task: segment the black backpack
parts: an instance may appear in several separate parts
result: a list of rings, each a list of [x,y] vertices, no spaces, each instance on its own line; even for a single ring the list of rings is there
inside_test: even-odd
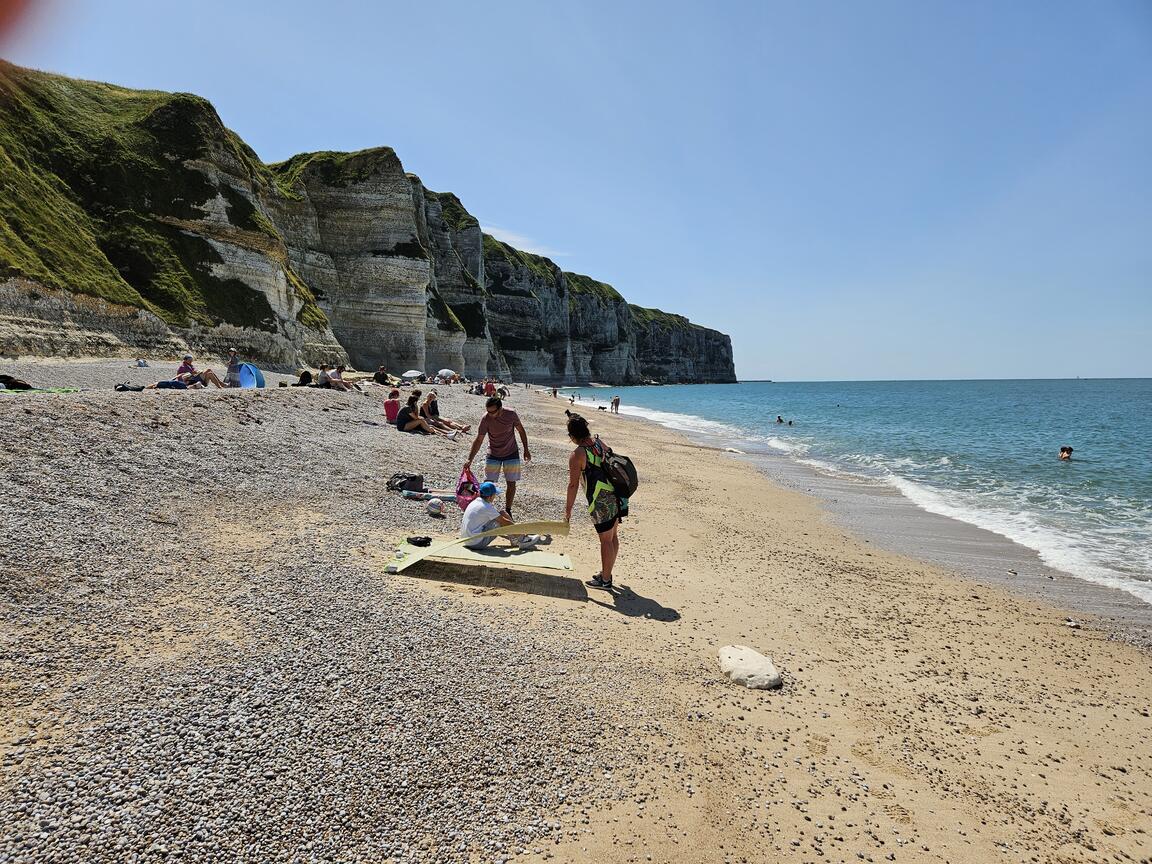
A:
[[[615,454],[612,449],[600,441],[605,453],[601,466],[605,479],[612,485],[614,493],[620,498],[632,498],[638,486],[638,477],[636,469],[632,461],[629,457],[619,454]]]
[[[391,491],[424,491],[424,479],[423,475],[403,472],[396,473],[387,481],[386,488]]]

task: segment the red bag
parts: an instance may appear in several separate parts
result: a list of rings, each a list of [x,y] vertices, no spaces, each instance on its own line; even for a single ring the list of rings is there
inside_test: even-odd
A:
[[[460,476],[456,489],[456,502],[462,510],[466,509],[470,503],[478,497],[479,489],[479,485],[477,479],[469,468],[464,468]]]

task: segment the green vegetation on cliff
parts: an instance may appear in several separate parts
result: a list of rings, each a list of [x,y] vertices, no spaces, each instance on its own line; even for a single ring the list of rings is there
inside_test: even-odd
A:
[[[479,221],[465,209],[462,203],[454,193],[438,193],[425,190],[427,194],[432,197],[440,204],[442,217],[446,224],[454,231],[458,232],[470,228],[479,227]]]
[[[558,284],[560,269],[548,258],[519,250],[485,233],[483,237],[483,251],[487,269],[491,269],[492,264],[504,264],[513,269],[517,268],[529,271],[533,275],[549,285]],[[503,276],[495,273],[488,273],[494,289],[498,290],[504,287],[506,280]]]
[[[272,186],[272,176],[236,135],[225,128],[209,102],[194,95],[134,90],[27,70],[0,60],[0,277],[22,276],[50,287],[89,295],[115,303],[146,308],[171,324],[227,322],[241,326],[266,326],[274,316],[263,294],[240,281],[216,279],[211,267],[221,259],[209,243],[188,229],[205,215],[202,207],[221,192],[236,226],[262,236],[259,246],[283,246],[271,223],[238,191],[218,189],[206,174],[183,163],[212,156],[255,186]],[[308,326],[325,326],[326,320],[306,290],[298,292],[303,305],[299,319]]]
[[[399,159],[391,147],[378,147],[353,152],[319,151],[298,154],[283,162],[271,163],[267,167],[271,172],[280,191],[288,197],[298,200],[302,199],[302,185],[306,174],[311,174],[327,186],[343,188],[369,180],[383,167],[399,167]]]
[[[569,309],[574,310],[578,294],[594,297],[605,304],[612,304],[623,302],[624,298],[614,287],[607,283],[601,282],[585,275],[565,271],[564,276],[569,289]]]
[[[644,326],[655,325],[667,329],[686,330],[698,326],[691,323],[686,317],[657,309],[641,307],[630,303],[629,308],[635,321]]]

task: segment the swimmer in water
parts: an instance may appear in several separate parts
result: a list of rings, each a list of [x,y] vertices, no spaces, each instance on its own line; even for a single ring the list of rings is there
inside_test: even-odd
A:
[[[1059,455],[1059,459],[1062,461],[1070,461],[1072,457],[1073,449],[1070,445],[1065,445],[1060,448]]]

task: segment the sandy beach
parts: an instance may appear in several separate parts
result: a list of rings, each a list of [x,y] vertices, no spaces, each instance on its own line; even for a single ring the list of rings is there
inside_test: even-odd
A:
[[[590,410],[594,431],[637,462],[643,480],[622,533],[615,593],[583,587],[598,565],[595,534],[583,520],[552,547],[575,559],[576,576],[456,571],[438,564],[387,577],[382,569],[405,534],[457,531],[459,511],[438,522],[383,488],[393,470],[420,470],[431,483],[453,483],[467,444],[400,434],[384,425],[379,390],[367,395],[293,390],[112,393],[113,382],[159,377],[117,361],[7,364],[2,369],[40,383],[104,388],[82,393],[2,396],[4,544],[0,545],[0,860],[23,861],[681,861],[704,862],[821,861],[1152,861],[1152,670],[1148,652],[1112,639],[1090,619],[875,547],[837,527],[814,498],[775,486],[746,463],[647,423]],[[566,471],[563,402],[517,388],[508,404],[523,416],[534,454],[517,497],[517,518],[560,519]],[[785,678],[781,691],[749,691],[729,684],[718,671],[717,649],[737,643],[770,655]],[[443,414],[476,423],[483,400],[439,387]]]

